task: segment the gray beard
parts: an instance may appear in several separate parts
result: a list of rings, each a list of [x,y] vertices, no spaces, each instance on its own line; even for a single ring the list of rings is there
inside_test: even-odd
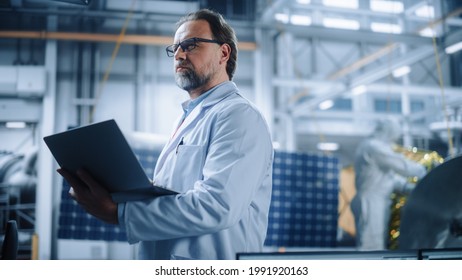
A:
[[[175,74],[175,78],[177,85],[181,88],[186,91],[190,91],[198,88],[206,84],[210,79],[210,77],[201,76],[197,75],[195,71],[191,70],[181,73],[177,73]]]

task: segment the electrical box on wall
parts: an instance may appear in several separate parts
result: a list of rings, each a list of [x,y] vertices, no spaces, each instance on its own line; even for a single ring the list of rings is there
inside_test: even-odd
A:
[[[43,96],[46,90],[46,72],[45,67],[41,66],[0,66],[0,96],[21,97],[39,97]]]
[[[8,98],[2,98],[0,102],[0,123],[5,122],[17,121],[21,121],[31,123],[36,123],[40,121],[42,114],[42,104],[41,100],[37,99],[30,99]]]
[[[23,66],[17,68],[18,77],[16,89],[19,96],[25,96],[36,95],[43,96],[46,89],[46,72],[44,67],[27,66]]]
[[[16,67],[10,66],[0,66],[0,96],[4,96],[6,95],[11,96],[16,95],[16,91],[17,73]]]

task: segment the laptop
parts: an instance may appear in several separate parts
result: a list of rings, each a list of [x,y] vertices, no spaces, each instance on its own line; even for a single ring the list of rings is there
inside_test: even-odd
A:
[[[70,172],[75,174],[78,169],[83,168],[90,172],[95,178],[99,182],[108,189],[112,197],[115,202],[121,202],[144,199],[164,195],[177,194],[174,191],[153,185],[114,119],[96,123],[76,128],[63,132],[44,137],[43,139],[60,167]]]

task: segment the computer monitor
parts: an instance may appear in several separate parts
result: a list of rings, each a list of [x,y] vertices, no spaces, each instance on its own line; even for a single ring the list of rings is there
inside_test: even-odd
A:
[[[238,253],[236,257],[239,260],[417,260],[419,255],[417,250],[407,250],[403,251],[399,250],[387,250],[383,251],[310,251],[302,252],[298,251],[290,252],[274,252],[252,253]]]
[[[425,260],[461,260],[462,258],[462,248],[444,248],[440,249],[421,249],[419,252],[419,258]]]

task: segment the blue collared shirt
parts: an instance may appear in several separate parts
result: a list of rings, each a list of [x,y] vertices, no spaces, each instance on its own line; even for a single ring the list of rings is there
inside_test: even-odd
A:
[[[198,97],[196,98],[183,103],[182,105],[184,113],[182,120],[184,120],[193,110],[197,105],[211,94],[214,88],[213,88],[202,94]]]

